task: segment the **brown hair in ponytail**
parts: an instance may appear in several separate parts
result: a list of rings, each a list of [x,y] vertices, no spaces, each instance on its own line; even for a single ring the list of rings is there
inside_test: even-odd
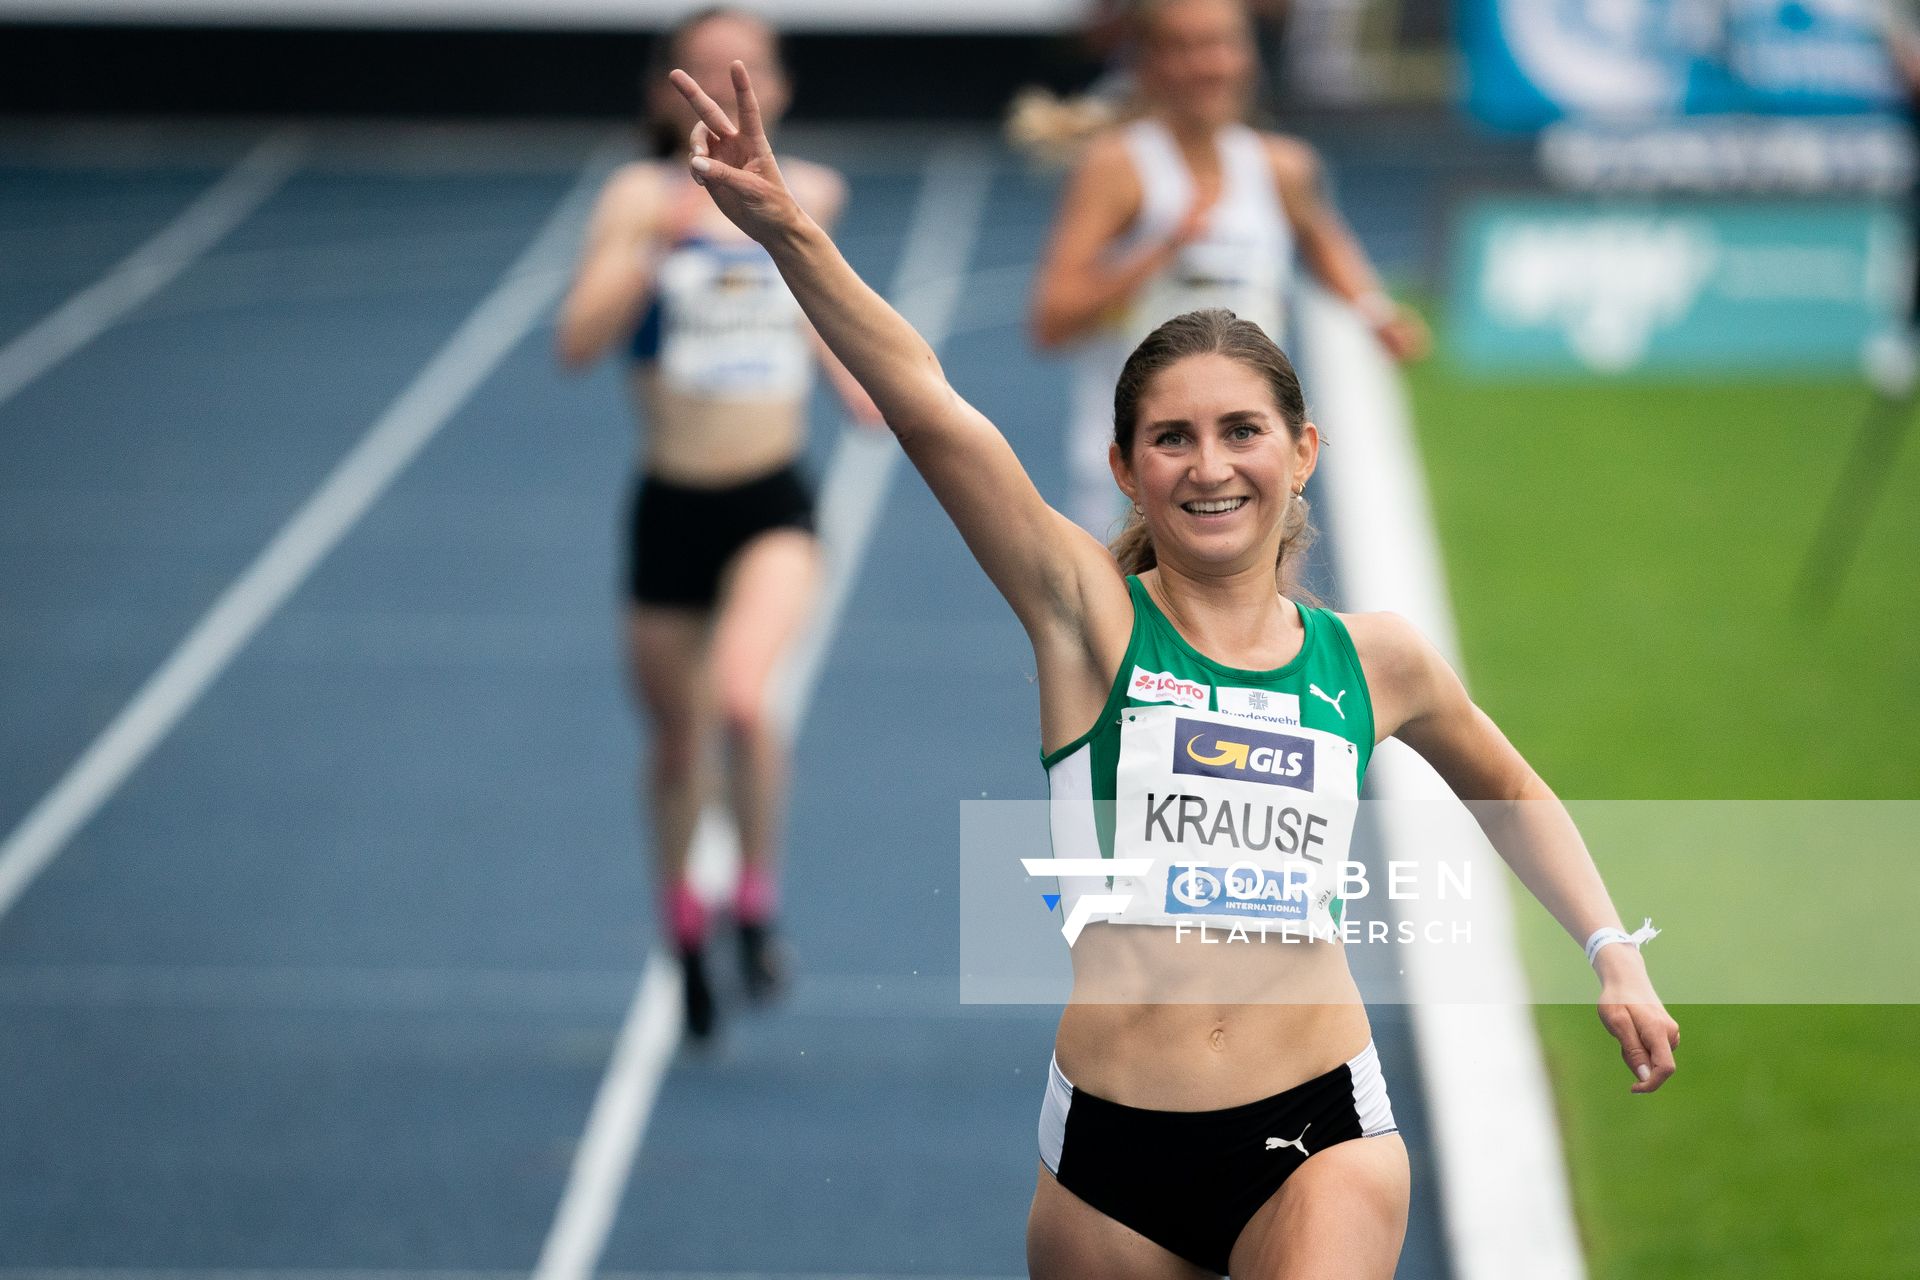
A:
[[[1306,407],[1298,376],[1289,358],[1258,325],[1220,307],[1186,313],[1167,320],[1146,337],[1128,357],[1114,390],[1114,441],[1124,457],[1131,458],[1138,425],[1139,403],[1156,376],[1178,362],[1197,355],[1220,354],[1243,364],[1264,379],[1293,439],[1299,441],[1306,419]],[[1312,599],[1297,581],[1298,567],[1316,535],[1305,498],[1295,498],[1287,504],[1276,568],[1276,584],[1290,597]],[[1155,566],[1157,559],[1146,522],[1136,509],[1109,547],[1124,574],[1138,574]]]

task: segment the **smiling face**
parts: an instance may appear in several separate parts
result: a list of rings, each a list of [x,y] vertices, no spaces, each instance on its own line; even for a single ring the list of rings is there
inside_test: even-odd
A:
[[[745,62],[764,120],[770,128],[786,109],[790,91],[779,57],[778,43],[770,27],[751,15],[726,11],[706,18],[673,37],[667,65],[685,70],[712,99],[731,111],[735,102],[729,67],[736,59]],[[666,122],[683,147],[697,120],[695,111],[661,74],[648,85],[649,111],[654,120]]]
[[[1239,0],[1164,0],[1150,7],[1142,22],[1138,71],[1141,87],[1159,113],[1213,129],[1244,117],[1259,67],[1247,14]]]
[[[1249,362],[1216,351],[1181,357],[1155,373],[1140,391],[1131,446],[1112,445],[1110,461],[1118,485],[1140,508],[1158,561],[1212,576],[1277,563],[1289,505],[1311,473],[1317,460],[1318,432],[1310,422],[1289,423],[1267,375]]]

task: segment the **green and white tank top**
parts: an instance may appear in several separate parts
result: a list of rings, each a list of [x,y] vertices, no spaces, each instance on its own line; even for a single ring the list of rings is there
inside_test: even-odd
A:
[[[1344,625],[1332,611],[1297,604],[1306,635],[1299,654],[1282,668],[1254,672],[1217,663],[1187,644],[1135,576],[1128,576],[1135,616],[1129,644],[1098,720],[1084,735],[1041,758],[1049,779],[1051,840],[1054,859],[1109,859],[1114,870],[1106,875],[1061,875],[1062,910],[1070,916],[1082,896],[1101,895],[1088,921],[1157,925],[1205,922],[1324,937],[1340,927],[1343,905],[1336,892],[1342,865],[1348,858],[1362,780],[1374,743],[1374,712],[1356,651]]]

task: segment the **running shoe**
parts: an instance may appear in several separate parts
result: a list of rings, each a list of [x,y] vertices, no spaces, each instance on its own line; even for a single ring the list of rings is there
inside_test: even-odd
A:
[[[774,933],[770,922],[751,923],[739,922],[739,945],[744,987],[748,998],[755,1003],[766,1003],[784,994],[791,980],[791,963],[788,949]]]
[[[714,1035],[717,1019],[716,1004],[706,970],[704,955],[699,946],[680,950],[685,1002],[685,1029],[694,1040],[707,1041]]]

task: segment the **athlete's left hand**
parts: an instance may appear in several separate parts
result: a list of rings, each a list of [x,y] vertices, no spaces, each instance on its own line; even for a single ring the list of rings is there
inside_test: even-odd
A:
[[[1391,313],[1374,324],[1374,333],[1382,345],[1394,359],[1403,363],[1424,358],[1431,348],[1431,334],[1423,318],[1414,310],[1403,305],[1396,305]]]
[[[1630,1092],[1641,1094],[1655,1091],[1677,1070],[1673,1051],[1680,1042],[1680,1029],[1655,993],[1638,948],[1619,943],[1601,948],[1594,965],[1603,983],[1596,1010],[1603,1025],[1620,1043],[1622,1057],[1637,1079]]]

